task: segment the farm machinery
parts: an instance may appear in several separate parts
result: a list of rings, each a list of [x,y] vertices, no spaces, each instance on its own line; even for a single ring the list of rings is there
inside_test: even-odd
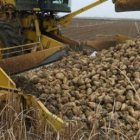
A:
[[[37,100],[35,96],[31,95],[25,95],[21,91],[17,89],[15,83],[10,79],[8,75],[18,74],[18,73],[38,67],[61,59],[64,55],[68,53],[69,49],[78,50],[87,49],[98,50],[98,47],[103,50],[104,43],[108,44],[108,47],[116,42],[103,42],[99,41],[95,42],[85,42],[81,44],[68,38],[62,36],[60,30],[59,31],[60,26],[67,27],[69,23],[73,17],[85,11],[101,4],[108,0],[99,0],[83,8],[71,13],[70,7],[71,3],[71,0],[24,0],[0,0],[0,67],[3,69],[0,69],[0,101],[6,100],[8,95],[15,96],[14,98],[18,98],[20,103],[25,103],[24,109],[28,110],[32,108],[39,110],[40,117],[43,125],[46,120],[54,127],[56,131],[60,131],[66,124],[59,118],[48,111],[41,102]],[[115,6],[117,12],[128,11],[135,11],[140,10],[140,2],[137,0],[114,0]],[[69,14],[65,16],[59,18],[56,12],[68,12]],[[119,37],[122,40],[127,39],[119,36]],[[13,90],[15,94],[13,94]]]

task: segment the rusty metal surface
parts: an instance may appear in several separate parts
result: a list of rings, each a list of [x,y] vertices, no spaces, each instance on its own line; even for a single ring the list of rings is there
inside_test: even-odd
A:
[[[60,42],[65,44],[69,44],[70,46],[74,46],[79,47],[79,43],[75,41],[60,35],[52,33],[43,32],[43,34],[52,38]]]
[[[48,49],[40,51],[27,54],[18,56],[5,59],[0,60],[0,67],[9,75],[10,75],[22,72],[36,67],[40,65],[48,58],[55,53],[59,51],[60,52],[68,48],[68,46],[65,46],[61,47],[55,47]],[[53,61],[53,58],[50,60]],[[60,54],[60,58],[62,57]],[[47,62],[49,63],[48,60]]]
[[[97,39],[99,40],[93,41],[87,41],[83,42],[83,46],[88,47],[89,46],[93,48],[97,51],[99,51],[105,49],[109,49],[110,47],[114,47],[118,44],[123,43],[127,40],[132,39],[134,39],[127,36],[119,35],[120,34],[113,36],[112,35],[108,36],[103,36],[105,35],[101,36],[97,36],[99,37]]]
[[[140,11],[140,0],[115,0],[115,11],[118,12],[133,11]]]
[[[109,49],[111,47],[117,46],[116,45],[117,42],[115,41],[87,41],[83,43],[85,46],[89,46],[93,47],[96,51],[99,51],[105,49]]]

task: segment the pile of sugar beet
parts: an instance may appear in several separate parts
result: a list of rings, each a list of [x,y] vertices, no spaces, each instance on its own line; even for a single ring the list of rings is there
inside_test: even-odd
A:
[[[140,136],[140,72],[140,38],[135,39],[126,41],[124,44],[120,44],[107,50],[103,50],[98,52],[96,56],[91,57],[84,52],[71,52],[60,61],[53,64],[53,65],[41,68],[41,69],[22,74],[16,79],[16,83],[27,93],[31,93],[36,94],[49,110],[53,113],[57,115],[65,120],[72,120],[81,121],[83,124],[83,129],[91,129],[95,124],[98,131],[103,128],[108,128],[117,129],[128,137]]]

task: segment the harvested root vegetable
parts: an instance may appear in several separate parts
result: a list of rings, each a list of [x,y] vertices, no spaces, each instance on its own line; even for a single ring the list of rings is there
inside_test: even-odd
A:
[[[140,129],[140,44],[140,40],[138,37],[137,39],[126,41],[126,43],[117,45],[116,47],[113,47],[108,50],[103,50],[97,53],[97,56],[93,57],[90,57],[81,53],[70,52],[68,56],[64,57],[61,61],[55,63],[51,66],[47,67],[43,67],[42,69],[35,71],[31,71],[27,73],[21,75],[21,78],[27,79],[25,80],[32,85],[32,89],[28,87],[21,81],[17,80],[16,82],[25,92],[29,89],[31,94],[33,89],[38,92],[37,96],[42,100],[47,108],[52,112],[66,120],[73,120],[82,121],[84,125],[84,128],[91,130],[96,123],[96,128],[100,131],[104,127],[120,130],[126,134],[126,136],[133,139],[137,135],[140,137],[138,134],[138,130]],[[112,131],[107,133],[113,133]],[[102,134],[103,136],[106,131]]]

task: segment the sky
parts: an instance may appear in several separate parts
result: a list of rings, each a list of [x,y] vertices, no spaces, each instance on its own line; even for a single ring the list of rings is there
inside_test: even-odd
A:
[[[130,12],[116,13],[115,10],[114,3],[113,5],[112,0],[108,0],[108,1],[102,4],[87,11],[77,16],[78,17],[106,17],[121,18],[129,18],[140,19],[140,11],[138,12]],[[72,6],[71,7],[72,11],[78,10],[78,9],[83,7],[96,1],[97,0],[72,0],[72,4],[71,4]]]

